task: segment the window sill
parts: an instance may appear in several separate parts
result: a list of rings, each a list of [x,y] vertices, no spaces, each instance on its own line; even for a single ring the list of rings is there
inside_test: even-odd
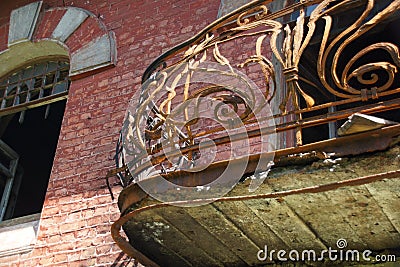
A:
[[[1,222],[0,223],[0,240],[3,240],[0,243],[0,257],[4,257],[13,255],[18,254],[27,253],[33,250],[34,246],[36,242],[40,219],[40,213],[38,214],[34,214]]]

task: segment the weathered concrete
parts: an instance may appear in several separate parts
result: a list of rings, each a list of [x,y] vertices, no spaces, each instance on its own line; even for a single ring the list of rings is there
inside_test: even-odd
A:
[[[192,208],[166,207],[151,209],[135,216],[124,228],[130,238],[131,244],[155,261],[167,266],[169,262],[180,263],[179,266],[202,266],[194,264],[196,260],[202,259],[205,266],[261,266],[267,264],[279,264],[275,253],[274,261],[258,261],[256,253],[266,245],[271,250],[314,250],[318,252],[331,248],[335,250],[339,239],[346,239],[347,245],[343,250],[373,251],[379,254],[394,255],[400,248],[400,179],[393,178],[358,186],[350,186],[324,192],[293,195],[277,199],[254,199],[242,201],[220,202]],[[273,169],[269,177],[254,194],[263,194],[326,184],[400,169],[400,146],[397,145],[386,151],[366,154],[350,157],[321,160],[302,165],[291,165]],[[240,196],[249,195],[248,188],[250,182],[248,178],[232,190],[228,196]],[[340,265],[344,262],[325,260],[311,263],[311,266],[323,266]],[[150,198],[146,198],[131,208],[143,207],[156,202]],[[372,262],[362,261],[363,266]]]
[[[31,40],[34,31],[38,20],[39,15],[42,5],[42,1],[36,2],[11,11],[10,25],[8,39],[8,44],[9,46],[18,42]]]
[[[70,7],[66,12],[55,29],[52,34],[52,38],[57,39],[63,42],[84,22],[89,15],[86,11],[78,8],[74,8]]]
[[[3,222],[0,226],[0,238],[2,241],[0,244],[0,257],[2,257],[18,253],[27,253],[33,249],[37,239],[37,235],[39,226],[40,214],[31,215]]]
[[[115,49],[114,40],[110,34],[104,34],[104,35],[94,40],[81,48],[71,55],[71,60],[70,64],[71,68],[70,71],[71,75],[75,75],[84,72],[93,70],[109,65],[113,64],[115,53]]]

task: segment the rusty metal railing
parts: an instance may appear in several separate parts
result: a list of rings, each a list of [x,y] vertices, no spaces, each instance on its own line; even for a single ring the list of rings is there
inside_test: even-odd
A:
[[[188,40],[161,55],[147,69],[142,78],[142,86],[133,97],[127,112],[121,137],[116,148],[117,169],[108,176],[117,174],[124,189],[120,196],[121,217],[111,227],[112,238],[124,252],[148,266],[159,266],[133,246],[134,240],[127,241],[120,232],[123,225],[142,212],[172,205],[183,206],[228,201],[246,201],[252,199],[266,199],[298,194],[325,192],[343,187],[363,185],[381,180],[398,178],[399,170],[279,192],[266,192],[237,196],[209,195],[202,190],[200,198],[177,198],[141,207],[137,204],[147,195],[136,184],[159,175],[177,184],[193,186],[206,184],[216,178],[229,163],[236,162],[247,155],[248,164],[244,167],[247,173],[261,171],[270,165],[259,164],[262,158],[266,163],[276,155],[275,163],[290,155],[324,151],[328,148],[340,157],[387,148],[399,134],[399,125],[371,132],[329,140],[336,137],[340,123],[353,113],[374,114],[394,121],[400,106],[399,53],[400,36],[386,34],[390,29],[395,29],[400,21],[398,14],[400,0],[364,0],[322,1],[300,0],[281,7],[283,1],[254,1],[219,19]],[[211,153],[214,158],[207,161]],[[372,141],[370,135],[376,136]]]
[[[228,146],[241,156],[241,147],[249,154],[264,153],[263,146],[271,150],[305,144],[335,137],[337,128],[341,121],[354,113],[375,114],[390,117],[390,113],[385,113],[399,108],[400,83],[398,69],[400,65],[399,36],[389,36],[385,33],[394,28],[399,19],[400,0],[390,1],[354,0],[332,1],[302,0],[284,7],[277,3],[282,1],[254,1],[215,21],[193,37],[163,54],[148,67],[142,78],[142,86],[131,102],[124,124],[122,144],[125,162],[131,173],[121,178],[124,186],[136,181],[156,175],[172,176],[183,171],[198,170],[201,166],[232,159],[226,152]],[[213,159],[207,161],[208,153],[213,155]]]

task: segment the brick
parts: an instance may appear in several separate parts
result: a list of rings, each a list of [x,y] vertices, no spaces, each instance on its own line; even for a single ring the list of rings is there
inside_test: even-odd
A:
[[[55,234],[57,235],[52,235],[46,238],[46,242],[50,244],[57,244],[61,242],[62,240],[61,235],[59,234]]]
[[[56,248],[55,252],[63,252],[70,253],[70,251],[74,250],[77,246],[77,244],[72,242],[65,242],[64,238],[62,236],[62,241],[65,243],[58,244]]]
[[[54,261],[55,256],[45,256],[47,257],[43,257],[39,262],[41,265],[42,266],[47,266],[52,264],[56,261]]]
[[[54,263],[62,263],[67,262],[67,255],[63,253],[59,253],[61,254],[56,254],[54,257]]]
[[[80,252],[80,259],[82,260],[91,259],[89,258],[94,258],[96,254],[95,255],[96,250],[95,252],[95,247],[90,247],[85,249]]]
[[[97,257],[99,255],[107,255],[111,252],[112,248],[112,245],[100,245],[102,246],[97,246],[96,249],[96,253]]]
[[[46,38],[50,38],[52,33],[56,27],[61,18],[64,14],[66,10],[58,10],[52,9],[54,10],[49,10],[45,12],[38,26],[38,30],[35,35],[35,39],[38,40]]]
[[[72,1],[44,0],[45,7],[40,17],[34,37],[35,41],[39,41],[50,36],[65,11],[61,1],[67,7],[72,6],[85,9],[93,13],[64,43],[70,54],[91,41],[112,29],[115,33],[118,59],[116,66],[81,79],[72,80],[51,176],[42,214],[37,247],[32,253],[18,258],[7,257],[0,259],[0,266],[80,266],[110,266],[115,263],[126,266],[128,260],[127,256],[121,257],[121,251],[115,244],[110,234],[110,226],[120,215],[116,202],[111,200],[104,178],[107,171],[115,167],[113,158],[115,146],[124,117],[128,101],[140,86],[141,76],[148,65],[163,52],[190,37],[216,18],[219,1],[185,1],[181,0],[167,1],[152,1],[136,0],[133,4],[132,0],[110,0]],[[10,10],[7,4],[0,16],[0,51],[7,50],[8,25]],[[19,7],[32,0],[18,0]],[[116,186],[113,189],[115,196],[120,192],[121,188]]]
[[[102,234],[108,234],[110,231],[111,225],[108,221],[108,223],[100,225],[97,226],[96,229],[97,234],[101,235]]]
[[[78,255],[78,260],[75,260],[75,257],[71,256],[71,258],[69,258],[68,263],[68,267],[80,267],[87,266],[85,265],[80,261],[79,260],[79,254],[75,254]]]
[[[67,233],[75,231],[80,229],[86,226],[86,222],[84,221],[74,221],[76,222],[66,223],[62,224],[59,226],[61,234],[62,233]]]
[[[88,43],[92,40],[103,35],[105,33],[104,29],[101,29],[98,24],[95,18],[89,17],[89,18],[85,20],[79,28],[75,31],[71,37],[66,40],[66,44],[70,49],[71,52],[76,51],[83,46]]]
[[[88,238],[88,240],[90,240],[89,238],[91,238],[95,236],[96,232],[95,228],[83,228],[85,229],[81,229],[74,232],[76,240],[77,239],[84,238]]]
[[[113,261],[112,258],[108,255],[100,255],[102,256],[97,256],[96,259],[96,264],[99,265],[109,265],[114,262]]]

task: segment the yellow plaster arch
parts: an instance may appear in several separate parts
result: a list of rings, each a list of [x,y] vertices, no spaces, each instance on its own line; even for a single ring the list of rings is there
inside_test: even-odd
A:
[[[6,50],[0,52],[0,78],[5,76],[18,69],[32,62],[39,61],[47,59],[56,59],[69,58],[69,53],[67,49],[62,45],[56,41],[46,40],[42,40],[38,42],[32,42],[28,41],[12,45]]]

